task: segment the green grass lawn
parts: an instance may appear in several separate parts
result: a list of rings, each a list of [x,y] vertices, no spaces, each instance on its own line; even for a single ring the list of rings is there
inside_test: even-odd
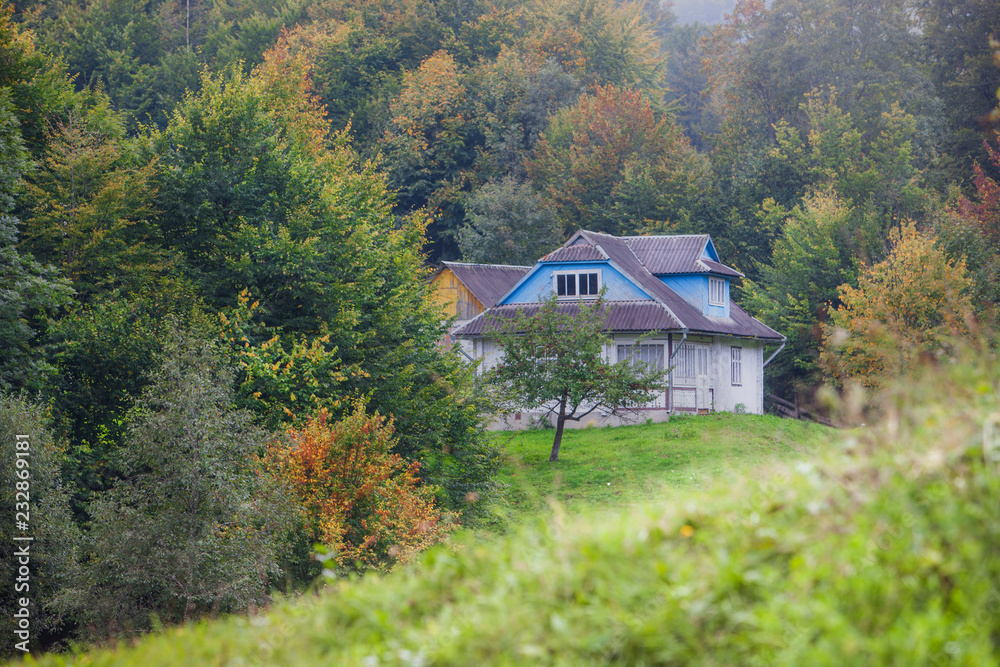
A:
[[[613,510],[658,498],[667,490],[703,487],[708,480],[732,473],[739,474],[776,459],[784,460],[812,453],[835,433],[829,428],[810,423],[765,416],[720,413],[711,415],[674,417],[670,422],[605,428],[574,429],[565,431],[558,463],[548,462],[554,434],[552,429],[500,433],[496,435],[508,458],[501,479],[510,486],[505,510],[508,521],[516,523],[547,508],[551,498],[569,511]]]

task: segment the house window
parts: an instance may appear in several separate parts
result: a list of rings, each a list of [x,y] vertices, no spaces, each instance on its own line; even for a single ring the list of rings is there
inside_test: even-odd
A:
[[[725,306],[725,280],[721,278],[709,277],[709,304]]]
[[[649,345],[617,345],[617,361],[620,362],[630,359],[632,366],[643,363],[652,368],[659,370],[663,370],[664,366],[664,346],[661,344],[653,344]]]
[[[737,386],[742,384],[742,364],[741,360],[742,352],[742,348],[734,346],[731,349],[731,371],[732,385]]]
[[[601,285],[601,271],[591,271],[557,272],[553,274],[555,290],[559,298],[582,297],[596,297],[600,291]]]
[[[673,371],[675,378],[692,380],[693,381],[697,374],[697,364],[696,347],[686,344],[682,344],[678,349],[673,359],[674,367]]]

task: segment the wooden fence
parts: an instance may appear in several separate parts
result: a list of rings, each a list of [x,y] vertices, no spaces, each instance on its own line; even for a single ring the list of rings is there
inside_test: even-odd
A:
[[[804,408],[795,403],[783,399],[773,394],[765,394],[765,404],[773,413],[786,418],[810,420],[828,426],[833,426],[832,422],[827,418],[813,411]]]

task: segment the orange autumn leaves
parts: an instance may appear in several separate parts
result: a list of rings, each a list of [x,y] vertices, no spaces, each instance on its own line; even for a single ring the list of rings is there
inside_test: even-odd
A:
[[[363,405],[358,405],[339,422],[331,422],[326,410],[287,430],[287,441],[271,443],[269,454],[270,467],[290,481],[306,514],[305,525],[310,538],[332,549],[340,567],[358,569],[386,569],[409,560],[422,550],[443,539],[454,526],[435,508],[433,487],[419,486],[419,462],[407,462],[391,451],[395,441],[392,419],[365,413]]]
[[[958,340],[972,336],[972,304],[969,294],[972,283],[963,261],[951,261],[930,235],[919,232],[914,225],[909,224],[891,234],[893,248],[885,260],[865,269],[859,278],[857,289],[846,284],[839,288],[842,306],[830,312],[830,322],[825,328],[821,360],[834,377],[842,382],[849,379],[871,388],[878,387],[888,378],[915,367],[922,360],[936,357],[945,352]]]

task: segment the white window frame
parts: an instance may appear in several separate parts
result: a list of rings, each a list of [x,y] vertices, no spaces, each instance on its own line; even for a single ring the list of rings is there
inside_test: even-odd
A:
[[[726,302],[725,291],[725,279],[711,276],[708,279],[709,297],[708,299],[709,305],[725,306]]]
[[[643,363],[657,370],[664,371],[665,355],[665,347],[662,343],[648,344],[641,343],[639,344],[617,343],[617,361],[620,362],[628,360],[633,367]]]
[[[742,386],[742,347],[738,346],[731,346],[731,382],[732,386]]]
[[[552,275],[552,286],[553,290],[559,300],[580,299],[592,299],[597,298],[603,286],[602,279],[602,272],[600,268],[582,269],[554,271]],[[558,280],[559,276],[573,276],[574,280],[574,294],[568,294],[560,295],[558,292]],[[596,273],[597,279],[596,291],[591,294],[589,289],[590,285],[589,277],[587,280],[588,286],[588,294],[580,294],[580,276],[588,276]]]
[[[693,383],[697,376],[697,370],[696,349],[686,343],[679,346],[675,352],[673,374],[680,381],[689,381]]]

